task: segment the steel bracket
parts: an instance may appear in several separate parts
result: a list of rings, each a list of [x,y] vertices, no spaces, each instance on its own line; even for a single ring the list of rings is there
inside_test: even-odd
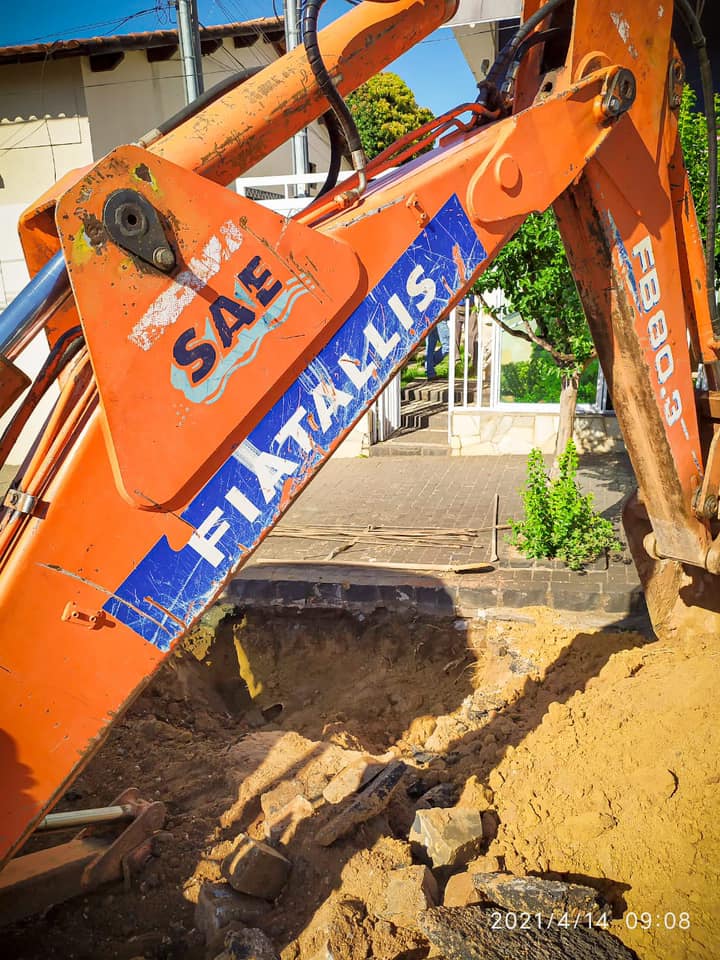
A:
[[[3,502],[3,506],[6,506],[19,513],[26,514],[32,514],[35,508],[37,502],[37,498],[17,488],[9,488],[6,492]]]
[[[0,924],[10,923],[44,910],[55,904],[84,893],[106,882],[121,879],[127,880],[149,859],[153,834],[162,828],[165,820],[165,805],[161,802],[149,802],[142,800],[136,788],[127,788],[113,802],[113,806],[127,807],[131,822],[118,835],[115,824],[97,824],[86,827],[69,842],[17,857],[9,861],[0,874]]]
[[[116,190],[109,195],[104,205],[102,217],[104,227],[113,242],[146,263],[167,274],[176,267],[176,256],[168,240],[167,234],[157,211],[143,195],[135,190],[123,188]]]

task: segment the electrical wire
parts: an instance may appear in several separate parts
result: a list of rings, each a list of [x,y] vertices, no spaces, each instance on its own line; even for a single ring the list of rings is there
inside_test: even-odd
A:
[[[112,26],[116,29],[141,16],[149,15],[153,13],[157,13],[157,7],[153,7],[140,10],[126,16],[108,20],[88,23],[64,28],[63,32],[66,33],[106,26]],[[43,35],[27,39],[22,45],[40,43],[46,40],[57,41],[57,32],[49,34]]]

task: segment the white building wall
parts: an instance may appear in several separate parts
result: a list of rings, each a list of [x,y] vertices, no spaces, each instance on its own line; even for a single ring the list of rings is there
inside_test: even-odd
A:
[[[81,64],[76,58],[42,63],[3,65],[0,69],[0,241],[0,310],[9,303],[29,279],[17,232],[17,223],[21,212],[69,170],[92,161],[91,141],[82,83]],[[17,365],[33,378],[47,354],[47,342],[42,334],[18,358]],[[57,394],[52,389],[30,418],[25,437],[31,436],[41,427]],[[19,462],[27,450],[27,438],[22,438],[11,455],[11,462]],[[0,431],[4,429],[14,411],[15,407],[0,420]]]
[[[135,141],[182,108],[185,100],[179,53],[165,61],[149,63],[144,51],[127,51],[122,62],[113,71],[98,73],[91,72],[88,58],[82,58],[82,75],[92,141],[93,156],[99,159],[119,144]],[[266,65],[278,57],[272,44],[259,40],[250,47],[234,50],[232,38],[226,38],[217,52],[202,57],[203,73],[206,90],[240,69]],[[284,176],[293,172],[290,143],[283,145],[248,171],[247,176]],[[309,130],[309,158],[318,170],[324,170],[329,160],[329,149],[324,131],[315,124]]]

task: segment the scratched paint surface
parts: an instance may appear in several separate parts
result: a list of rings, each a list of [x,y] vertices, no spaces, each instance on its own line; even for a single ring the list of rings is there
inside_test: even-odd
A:
[[[611,212],[607,210],[607,218],[621,272],[634,303],[637,313],[635,327],[651,377],[653,389],[665,431],[672,449],[679,450],[686,447],[698,478],[703,476],[703,470],[699,455],[699,439],[697,422],[692,401],[692,391],[684,399],[679,385],[691,384],[685,325],[672,324],[672,319],[661,308],[661,292],[657,272],[653,269],[655,295],[648,300],[648,286],[643,287],[643,263],[646,271],[655,264],[650,237],[646,237],[646,244],[640,243],[632,251],[632,257],[625,245]],[[659,365],[658,351],[662,352],[665,361]],[[653,332],[662,331],[662,338],[653,338]],[[683,413],[683,399],[685,407],[691,414]],[[684,443],[677,434],[682,431]],[[662,319],[654,322],[653,315]],[[677,378],[671,375],[677,371]]]
[[[181,514],[195,530],[185,547],[175,552],[163,536],[106,602],[104,610],[164,651],[210,601],[222,583],[253,547],[367,407],[394,370],[414,348],[468,276],[486,259],[486,253],[456,196],[451,197],[335,335]]]

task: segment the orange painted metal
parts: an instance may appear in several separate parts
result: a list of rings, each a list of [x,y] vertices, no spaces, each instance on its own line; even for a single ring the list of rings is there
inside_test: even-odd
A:
[[[307,228],[135,146],[114,150],[60,199],[57,213],[64,251],[99,390],[105,431],[117,486],[131,504],[147,508],[183,506],[197,487],[196,475],[212,475],[282,392],[288,376],[303,369],[359,300],[360,268],[356,253],[345,243]],[[179,267],[172,279],[114,245],[100,226],[108,197],[131,184],[135,194],[145,197],[167,223]]]
[[[623,434],[654,530],[660,554],[703,566],[711,541],[710,529],[694,515],[693,498],[703,476],[704,458],[697,415],[692,375],[695,362],[688,347],[688,330],[702,330],[705,355],[710,351],[708,307],[693,285],[700,280],[701,250],[681,160],[677,150],[677,120],[668,102],[668,74],[675,57],[671,37],[672,7],[649,8],[643,0],[627,0],[621,7],[609,0],[577,7],[567,68],[576,77],[600,48],[613,61],[633,71],[638,95],[631,111],[619,121],[613,137],[584,169],[580,182],[555,204],[561,231],[578,284]],[[679,247],[676,217],[678,190],[682,191],[686,222]]]
[[[151,152],[217,183],[229,184],[326,111],[328,107],[311,71],[302,45],[225,95],[151,145]],[[319,32],[318,43],[331,76],[341,92],[349,93],[453,16],[458,0],[392,0],[362,4]],[[80,168],[65,175],[21,215],[19,231],[30,274],[34,275],[60,248],[54,221],[54,209],[57,199],[90,168]],[[51,344],[78,320],[72,308],[48,325],[48,338]]]
[[[32,471],[37,478],[30,488],[49,506],[44,517],[25,517],[13,536],[14,545],[0,579],[0,608],[2,612],[0,728],[12,734],[2,746],[4,783],[0,827],[3,850],[12,849],[83,764],[123,706],[131,700],[166,654],[110,615],[89,629],[85,620],[63,617],[70,606],[85,613],[98,610],[156,543],[166,540],[173,550],[182,550],[195,533],[179,508],[170,512],[138,510],[118,491],[103,429],[104,412],[86,396],[77,399],[78,415],[63,417],[73,437],[61,459],[52,444]],[[489,257],[518,227],[529,204],[547,205],[574,173],[565,164],[565,180],[544,182],[535,174],[548,157],[527,158],[527,184],[533,184],[532,198],[517,194],[517,213],[509,206],[504,220],[484,219],[481,195],[469,188],[499,137],[508,145],[525,137],[523,118],[510,118],[494,127],[459,133],[440,150],[419,159],[371,185],[360,207],[335,213],[314,230],[329,244],[334,237],[363,254],[362,295],[368,294],[421,230],[418,208],[432,219],[452,194],[459,196]],[[584,120],[604,82],[601,75],[560,99],[574,117],[572,137],[556,141],[556,166],[570,154],[580,166],[610,133],[610,126]],[[138,319],[136,288],[120,312],[116,301],[105,324],[98,309],[87,320],[89,340],[105,335],[109,357],[120,348],[110,324],[121,324],[123,310]],[[193,432],[175,429],[176,446],[194,443],[196,457],[207,465],[194,477],[193,490],[201,486],[213,466],[214,443],[196,424]],[[103,305],[120,283],[117,272],[92,274],[92,296]],[[265,373],[254,377],[252,368],[233,375],[257,397],[273,387]],[[302,344],[297,357],[272,373],[278,382],[287,383],[301,368]],[[309,473],[285,488],[276,520],[310,479]],[[167,336],[150,346],[162,359],[157,368],[169,379]],[[159,631],[166,620],[166,601],[159,595],[149,597]],[[133,275],[157,296],[158,274],[150,269]],[[164,411],[145,406],[146,429],[151,436]],[[72,269],[91,254],[83,244],[69,247]],[[457,301],[476,274],[460,271],[460,285],[449,303]],[[224,429],[231,434],[236,422],[231,404],[223,408]],[[170,470],[172,457],[182,453],[168,445],[158,464]],[[552,123],[559,106],[549,102],[538,108]],[[334,271],[332,262],[318,265],[319,284]],[[97,372],[99,392],[107,394],[103,368]],[[248,557],[248,547],[237,544],[237,563]],[[87,302],[78,273],[75,277],[80,303]],[[458,255],[447,267],[454,274],[462,264]],[[183,222],[183,208],[176,209],[173,223]],[[29,633],[36,639],[30,645],[17,641]],[[213,584],[215,593],[222,588],[225,573]],[[321,453],[327,457],[343,436]],[[417,204],[409,208],[405,200],[414,194]],[[373,388],[376,394],[384,385],[378,380]],[[191,619],[203,611],[199,603]],[[313,219],[309,210],[300,221]]]
[[[229,181],[325,109],[300,50],[264,71],[145,152],[126,148],[84,179],[91,197],[72,186],[59,206],[61,231],[94,367],[78,357],[55,416],[27,471],[26,486],[43,508],[32,516],[5,515],[0,532],[0,668],[0,858],[13,850],[87,760],[113,723],[209,600],[196,598],[181,620],[151,582],[135,602],[117,591],[159,544],[171,559],[197,537],[212,560],[223,523],[223,511],[207,503],[209,526],[189,520],[189,510],[225,453],[241,441],[274,397],[305,374],[306,362],[361,299],[381,311],[396,311],[414,345],[424,316],[375,293],[409,247],[421,246],[425,231],[452,201],[452,224],[472,235],[473,256],[466,263],[458,241],[437,268],[444,309],[453,306],[529,212],[555,202],[624,431],[645,493],[656,499],[657,538],[697,562],[708,545],[708,530],[693,517],[689,501],[702,461],[693,409],[684,405],[691,383],[682,292],[665,278],[682,274],[667,166],[675,147],[673,119],[664,102],[671,9],[650,24],[645,2],[578,0],[569,63],[554,72],[552,91],[542,93],[538,50],[521,72],[528,109],[484,128],[468,127],[444,137],[441,146],[371,184],[358,205],[340,211],[330,198],[312,206],[285,229],[270,215],[202,180]],[[183,385],[204,369],[198,338],[177,338],[207,320],[218,297],[234,298],[245,249],[281,273],[286,287],[307,272],[323,298],[316,317],[306,316],[286,344],[274,329],[252,362],[230,372],[225,395],[207,409],[187,411],[182,388],[169,393],[174,360]],[[119,252],[100,232],[86,230],[112,190],[120,186],[140,191],[162,212],[183,268],[202,258],[213,236],[243,237],[236,250],[220,246],[218,271],[206,274],[180,312],[165,308],[132,339],[136,327],[160,297],[177,294],[178,282]],[[321,45],[343,91],[352,88],[451,14],[455,3],[403,2],[362,6],[322,33]],[[310,467],[285,474],[278,432],[264,462],[264,494],[274,513],[258,537],[264,536],[350,429],[350,424],[326,443],[313,413],[330,415],[346,404],[353,376],[367,378],[375,396],[384,386],[368,357],[391,349],[369,322],[365,328],[367,357],[338,357],[351,371],[344,397],[321,369],[314,412],[286,411]],[[638,78],[638,97],[628,116],[613,121],[602,112],[603,92],[619,66],[629,68]],[[217,567],[210,586],[214,595],[254,548],[255,543],[232,542],[232,567]],[[664,298],[667,333],[657,317],[638,307],[637,297],[653,300],[658,282]],[[434,297],[415,269],[396,289],[417,292],[416,305]],[[666,401],[675,402],[676,389],[683,404],[685,435],[680,418],[668,423]],[[273,285],[270,277],[249,293],[253,303]],[[347,257],[348,289],[339,289],[341,258]],[[254,508],[231,487],[235,502],[249,515]],[[290,256],[312,258],[315,250],[320,263],[289,264]],[[148,642],[141,633],[149,623],[162,642]],[[283,230],[295,233],[293,251],[283,248]],[[697,303],[697,329],[706,329]],[[617,6],[628,22],[612,19]],[[670,375],[665,345],[674,357]],[[136,176],[143,164],[152,177]]]
[[[227,184],[327,110],[327,103],[310,69],[304,47],[300,46],[209,106],[197,117],[191,118],[150,148],[155,153],[216,182]],[[329,74],[342,94],[349,93],[451,18],[457,7],[457,0],[393,0],[361,4],[319,32],[318,43]]]
[[[30,378],[10,361],[4,357],[0,356],[0,414],[6,412],[31,383]]]

